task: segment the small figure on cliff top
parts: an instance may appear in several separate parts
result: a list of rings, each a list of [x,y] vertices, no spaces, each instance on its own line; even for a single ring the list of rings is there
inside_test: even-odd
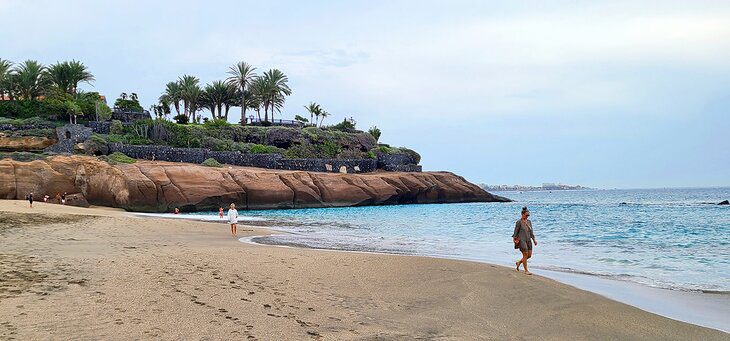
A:
[[[219,209],[219,216],[222,220],[224,216],[224,210],[221,206]]]
[[[236,236],[236,228],[238,216],[237,210],[235,208],[235,204],[231,202],[230,207],[230,208],[228,212],[228,221],[231,226],[231,232],[233,237],[235,238]]]

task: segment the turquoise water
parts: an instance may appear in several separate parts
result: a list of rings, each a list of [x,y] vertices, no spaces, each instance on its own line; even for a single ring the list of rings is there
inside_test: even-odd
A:
[[[535,268],[587,274],[634,282],[656,287],[679,290],[730,291],[730,207],[710,204],[730,198],[730,188],[713,189],[599,190],[592,191],[512,192],[495,193],[518,201],[514,203],[487,203],[389,206],[240,212],[245,215],[270,221],[278,228],[290,233],[257,239],[264,243],[300,245],[317,248],[401,253],[483,261],[511,266],[520,255],[513,248],[511,235],[521,207],[526,204],[532,212],[531,218],[539,245],[535,247],[530,266]]]

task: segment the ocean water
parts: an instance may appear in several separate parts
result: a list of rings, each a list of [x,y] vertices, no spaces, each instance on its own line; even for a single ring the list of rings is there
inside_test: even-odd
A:
[[[507,192],[495,193],[518,201],[513,203],[485,203],[388,206],[239,212],[250,218],[266,221],[267,225],[287,233],[256,239],[257,242],[331,249],[399,253],[482,261],[512,266],[521,255],[513,247],[511,235],[522,206],[529,206],[535,234],[538,242],[530,263],[531,268],[583,274],[633,282],[653,287],[685,291],[730,292],[730,207],[713,204],[730,198],[730,188],[708,189],[596,190],[539,192]]]

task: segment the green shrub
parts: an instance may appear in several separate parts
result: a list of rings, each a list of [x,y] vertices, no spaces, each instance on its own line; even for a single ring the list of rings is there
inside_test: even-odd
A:
[[[141,105],[137,99],[133,97],[125,98],[121,96],[120,97],[116,99],[114,104],[115,108],[133,110],[131,111],[139,112],[143,111],[143,109]]]
[[[112,120],[110,124],[110,134],[122,135],[125,133],[124,130],[124,126],[121,121],[117,120]]]
[[[126,139],[125,135],[111,134],[103,136],[103,138],[109,143],[113,143],[117,142],[122,143],[126,143]]]
[[[234,126],[230,127],[231,131],[231,137],[234,141],[238,142],[255,143],[259,144],[264,143],[267,133],[267,128],[255,126]]]
[[[0,124],[9,124],[15,126],[33,125],[40,126],[56,126],[56,124],[43,118],[39,117],[33,117],[24,119],[18,118],[4,117],[0,117]]]
[[[376,154],[372,151],[368,151],[367,156],[367,157],[371,159],[375,159],[377,158]]]
[[[135,145],[148,145],[152,144],[152,140],[142,137],[130,134],[125,134],[127,135],[124,135],[125,142],[126,144]]]
[[[326,128],[330,129],[347,132],[352,132],[356,130],[355,123],[349,120],[345,119],[343,121],[337,124],[330,126]]]
[[[230,150],[232,151],[236,151],[244,153],[249,153],[251,148],[254,144],[249,143],[237,142],[233,142],[231,143],[230,144]]]
[[[324,134],[324,132],[321,128],[315,127],[306,127],[302,129],[303,136],[304,135],[310,142],[315,143],[322,142],[322,138]]]
[[[98,116],[98,120],[102,121],[106,121],[112,118],[113,111],[108,106],[105,102],[104,102],[100,100],[98,102],[99,108],[98,113],[95,114]]]
[[[219,168],[224,166],[216,160],[212,158],[209,158],[207,159],[200,164],[207,167],[214,167]]]
[[[326,141],[321,145],[319,146],[321,152],[324,157],[333,158],[337,156],[341,151],[341,146],[331,141]]]
[[[223,119],[215,119],[211,120],[205,121],[203,125],[207,127],[228,127],[232,125],[225,120]]]
[[[179,114],[173,117],[173,119],[179,124],[188,124],[189,120],[189,118],[184,114]]]
[[[137,160],[130,157],[120,152],[115,152],[107,156],[107,161],[111,164],[132,164],[136,162]]]
[[[225,143],[221,140],[216,138],[206,136],[201,139],[201,146],[202,148],[206,148],[214,150],[225,150],[223,149],[217,149],[218,145],[222,145]]]
[[[392,151],[392,150],[393,149],[386,145],[380,145],[379,147],[378,145],[378,150],[383,153],[388,154]]]
[[[31,100],[14,100],[12,101],[0,101],[0,116],[20,118],[20,119],[29,118],[40,116],[49,116],[46,114],[54,108],[48,105],[47,101]],[[62,110],[57,111],[61,112]]]
[[[103,155],[109,152],[107,141],[104,137],[98,134],[92,134],[92,136],[84,142],[84,150],[87,155]]]
[[[95,143],[108,143],[107,137],[110,135],[104,135],[93,133],[89,139]]]
[[[280,149],[275,147],[266,145],[259,144],[255,144],[250,147],[249,151],[250,153],[259,154],[264,154],[277,153],[281,151]]]
[[[368,131],[369,134],[374,138],[376,142],[378,141],[381,135],[381,130],[376,126],[372,126]]]
[[[284,157],[292,159],[301,158],[317,158],[319,152],[316,146],[307,142],[298,145],[294,145],[284,151]]]

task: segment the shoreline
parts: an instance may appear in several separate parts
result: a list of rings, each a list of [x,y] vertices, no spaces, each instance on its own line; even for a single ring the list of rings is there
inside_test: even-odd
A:
[[[0,208],[6,222],[0,231],[6,257],[0,253],[0,271],[25,271],[28,276],[0,284],[0,337],[38,338],[109,338],[123,330],[129,338],[186,338],[207,336],[214,338],[298,339],[429,338],[464,339],[607,339],[727,339],[726,333],[665,318],[541,276],[527,276],[497,265],[428,257],[338,252],[243,243],[231,237],[224,224],[174,219],[133,217],[131,213],[95,208],[88,209],[39,203],[31,210],[24,201],[0,201]],[[268,230],[241,224],[239,238],[269,235]],[[521,328],[514,329],[514,320],[521,319]]]
[[[556,270],[532,267],[533,273],[579,289],[588,291],[618,302],[624,303],[648,312],[679,321],[730,333],[730,321],[722,318],[730,315],[730,292],[710,292],[698,290],[688,290],[659,288],[636,282],[605,277],[595,274]],[[512,269],[509,265],[481,260],[437,255],[390,252],[386,250],[360,250],[316,247],[294,242],[275,242],[276,235],[292,235],[288,232],[271,227],[254,226],[269,232],[263,235],[239,238],[242,243],[290,248],[300,248],[323,251],[417,257],[471,262]],[[217,215],[205,220],[206,215],[187,215],[175,216],[168,214],[153,214],[130,212],[134,215],[152,217],[221,223]],[[248,222],[265,221],[255,217],[243,217],[244,224]],[[683,309],[688,306],[693,306],[692,310]]]
[[[701,291],[694,291],[676,290],[653,287],[631,281],[612,279],[590,274],[543,269],[538,267],[531,267],[532,273],[536,275],[545,277],[576,288],[600,295],[611,300],[633,306],[644,311],[675,320],[730,333],[730,321],[723,318],[730,315],[730,293],[724,292],[717,293]],[[453,257],[401,253],[373,250],[353,250],[311,247],[307,245],[294,243],[256,242],[262,238],[273,237],[280,233],[273,233],[266,235],[238,239],[244,243],[289,248],[302,248],[322,251],[369,254],[378,254],[396,256],[419,257],[470,262],[512,269],[509,265],[478,260]],[[693,306],[693,310],[685,310],[689,306]],[[274,230],[274,232],[285,232]]]

